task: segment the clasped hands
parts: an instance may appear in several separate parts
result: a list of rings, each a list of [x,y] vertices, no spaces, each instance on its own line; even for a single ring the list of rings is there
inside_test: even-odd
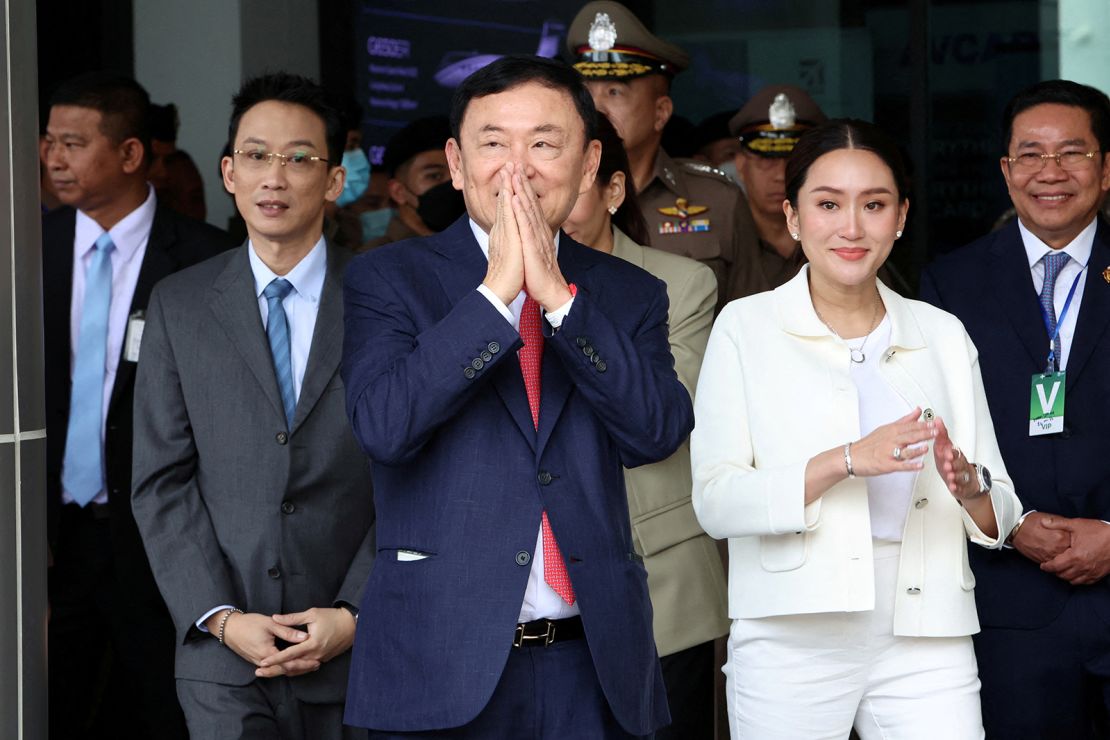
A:
[[[497,175],[499,184],[495,220],[489,232],[489,266],[483,283],[508,307],[523,289],[548,312],[554,311],[571,299],[571,292],[557,264],[554,243],[554,233],[546,221],[537,197],[529,181],[529,173],[525,167],[510,162],[502,166]]]
[[[1026,557],[1039,564],[1041,569],[1075,585],[1085,585],[1095,583],[1110,574],[1110,525],[1100,520],[1085,518],[1071,518],[1040,512],[1029,513],[1010,543]]]
[[[260,678],[269,678],[281,675],[294,676],[317,671],[323,663],[348,650],[353,643],[355,631],[355,618],[344,608],[312,608],[303,612],[269,616],[256,613],[233,613],[228,617],[224,626],[224,643],[238,655],[257,667],[255,675]],[[214,635],[225,612],[221,611],[209,618],[206,626]],[[274,643],[278,638],[291,644],[282,650]],[[297,629],[298,625],[306,627],[307,631]]]

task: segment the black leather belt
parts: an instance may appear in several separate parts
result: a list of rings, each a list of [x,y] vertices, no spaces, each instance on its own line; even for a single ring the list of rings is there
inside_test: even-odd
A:
[[[584,631],[580,615],[568,618],[555,620],[543,619],[517,624],[512,644],[514,648],[540,646],[545,647],[554,643],[568,640],[583,639]]]

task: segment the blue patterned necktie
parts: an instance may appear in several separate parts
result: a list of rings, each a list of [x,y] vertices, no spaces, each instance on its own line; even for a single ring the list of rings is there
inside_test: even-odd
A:
[[[1058,275],[1071,257],[1065,252],[1061,251],[1053,251],[1045,255],[1042,259],[1045,269],[1044,281],[1040,295],[1040,303],[1045,315],[1049,318],[1048,327],[1049,337],[1055,336],[1053,347],[1055,365],[1054,369],[1060,367],[1062,347],[1059,335],[1056,331],[1057,325],[1057,317],[1054,302],[1055,288]]]
[[[112,283],[111,253],[115,246],[107,232],[97,239],[85,276],[85,293],[80,322],[76,358],[73,369],[69,417],[63,463],[62,482],[64,490],[83,508],[104,488],[102,426],[104,384]]]
[[[282,302],[292,289],[292,283],[282,278],[276,278],[262,291],[268,305],[268,315],[266,328],[274,364],[275,373],[285,412],[288,428],[292,427],[296,403],[291,362],[291,345],[287,318]]]

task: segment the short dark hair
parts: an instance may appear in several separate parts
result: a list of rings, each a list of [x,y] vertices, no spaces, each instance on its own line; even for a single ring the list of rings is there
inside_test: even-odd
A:
[[[1020,91],[1011,99],[1004,110],[1002,119],[1003,151],[1008,152],[1012,136],[1013,120],[1023,112],[1040,104],[1057,104],[1081,108],[1089,114],[1092,131],[1103,154],[1110,153],[1110,100],[1105,93],[1093,87],[1068,80],[1057,79],[1039,82]]]
[[[50,97],[49,104],[51,108],[58,106],[75,106],[95,110],[101,113],[100,131],[107,137],[118,143],[130,138],[137,138],[144,147],[144,159],[149,162],[151,155],[150,114],[150,99],[146,90],[133,79],[105,72],[90,72],[73,78],[61,84]]]
[[[786,199],[796,208],[798,195],[805,182],[810,168],[815,161],[825,154],[842,149],[862,150],[874,153],[887,165],[894,179],[899,201],[906,201],[909,191],[909,178],[904,161],[897,145],[883,130],[871,123],[856,119],[832,119],[803,133],[786,163],[785,176]]]
[[[342,116],[322,86],[305,77],[283,72],[277,72],[253,78],[244,83],[232,100],[232,112],[229,124],[228,142],[233,148],[242,116],[251,108],[263,102],[273,101],[303,106],[321,118],[325,125],[327,153],[328,162],[333,166],[340,165],[346,144],[347,130]]]
[[[622,140],[609,119],[603,114],[598,114],[598,138],[601,143],[601,152],[595,187],[602,188],[607,186],[614,173],[623,172],[625,176],[625,198],[611,219],[613,224],[627,235],[635,242],[642,245],[648,244],[648,230],[646,222],[640,210],[628,159]]]
[[[597,137],[597,112],[592,98],[577,70],[559,61],[531,55],[512,55],[502,57],[471,74],[458,86],[453,94],[449,118],[452,136],[458,141],[461,123],[471,99],[497,94],[528,83],[536,83],[552,89],[566,92],[571,98],[584,125],[585,133],[585,145]]]

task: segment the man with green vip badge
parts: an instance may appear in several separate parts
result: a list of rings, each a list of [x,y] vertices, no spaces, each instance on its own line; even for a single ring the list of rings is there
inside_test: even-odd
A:
[[[1018,220],[931,265],[922,276],[922,298],[958,315],[977,346],[986,395],[1002,454],[1026,512],[1008,537],[1009,549],[970,553],[982,632],[975,637],[984,723],[988,738],[1106,737],[1110,690],[1110,435],[1110,226],[1097,214],[1110,186],[1110,101],[1101,91],[1072,82],[1057,80],[1038,83],[1017,94],[1005,110],[1000,166]]]

